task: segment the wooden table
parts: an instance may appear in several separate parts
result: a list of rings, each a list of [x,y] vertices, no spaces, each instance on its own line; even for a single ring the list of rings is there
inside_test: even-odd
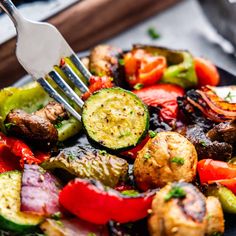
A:
[[[179,0],[114,0],[83,0],[60,13],[48,20],[49,22],[53,24],[58,28],[75,51],[85,50],[101,41],[110,37],[124,30],[140,21],[157,13],[177,2]],[[0,87],[4,87],[10,85],[26,73],[17,60],[14,53],[16,41],[15,37],[0,46]]]

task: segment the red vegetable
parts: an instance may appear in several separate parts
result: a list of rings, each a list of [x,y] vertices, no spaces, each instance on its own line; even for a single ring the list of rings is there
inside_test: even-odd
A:
[[[57,179],[52,175],[44,170],[44,169],[37,165],[31,165],[25,164],[22,178],[21,197],[21,211],[26,212],[32,213],[44,216],[48,216],[60,211],[59,204],[59,195],[60,185]]]
[[[42,160],[36,158],[30,148],[22,141],[16,138],[12,137],[8,137],[6,136],[2,133],[0,133],[0,173],[11,170],[23,168],[24,167],[24,163],[33,164],[38,164],[42,162]]]
[[[141,141],[142,142],[137,145],[137,146],[130,150],[122,152],[121,154],[125,156],[130,157],[135,159],[137,155],[138,151],[140,151],[148,141],[150,138],[148,134],[145,139]]]
[[[166,121],[170,121],[174,119],[176,119],[177,115],[178,108],[177,99],[178,96],[184,96],[184,89],[176,85],[166,84],[157,84],[159,85],[154,85],[138,90],[132,91],[139,97],[140,97],[143,102],[149,106],[155,106],[153,107],[159,106],[161,109],[160,114],[162,118]]]
[[[216,86],[219,84],[220,78],[219,74],[216,67],[211,62],[207,60],[202,58],[197,57],[195,58],[194,59],[195,69],[198,79],[198,83],[199,87],[207,85]]]
[[[138,220],[147,216],[148,209],[150,209],[152,200],[154,196],[155,192],[144,193],[134,197],[125,196],[114,190],[103,186],[100,182],[91,180],[77,178],[65,186],[60,193],[59,200],[62,206],[66,209],[74,214],[80,218],[93,223],[98,224],[106,224],[110,220],[114,220],[121,223],[124,223]]]
[[[110,88],[114,86],[114,84],[112,82],[112,78],[107,76],[97,77],[99,76],[92,76],[89,81],[89,91],[85,93],[82,95],[82,99],[85,100],[92,94],[96,91],[101,90],[99,89]]]
[[[218,183],[227,187],[233,192],[236,194],[236,167],[234,164],[230,164],[222,161],[217,161],[210,159],[205,159],[200,161],[199,160],[197,168],[200,179],[201,184],[207,184]]]
[[[142,49],[136,49],[124,55],[124,63],[127,81],[130,85],[133,88],[136,84],[140,84],[143,86],[147,86],[152,85],[159,81],[161,78],[167,65],[166,58],[162,56],[154,55],[151,54]]]

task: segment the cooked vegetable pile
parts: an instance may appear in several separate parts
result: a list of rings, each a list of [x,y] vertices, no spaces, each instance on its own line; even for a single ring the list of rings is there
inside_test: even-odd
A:
[[[192,235],[197,236],[223,235],[225,229],[223,212],[236,214],[236,162],[235,158],[236,130],[236,86],[215,87],[220,84],[220,76],[215,66],[207,60],[195,57],[188,51],[170,49],[146,45],[134,45],[130,51],[125,52],[116,47],[108,45],[99,45],[93,49],[88,57],[82,59],[93,75],[88,82],[89,91],[84,94],[75,89],[85,102],[82,110],[69,101],[82,116],[82,123],[76,120],[59,104],[49,98],[39,85],[32,83],[20,88],[6,88],[0,91],[0,231],[2,235],[93,236],[123,235],[178,236]],[[81,76],[68,58],[61,59],[70,64],[77,74]],[[65,76],[58,65],[56,69],[64,78]]]

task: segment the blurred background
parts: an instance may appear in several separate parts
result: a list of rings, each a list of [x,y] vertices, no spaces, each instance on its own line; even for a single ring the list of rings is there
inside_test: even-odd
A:
[[[39,1],[27,0],[15,0],[14,2],[25,16],[29,19],[47,21],[56,25],[76,52],[85,52],[98,43],[106,43],[115,45],[128,50],[134,43],[152,44],[177,49],[187,49],[197,56],[201,56],[209,59],[219,66],[236,75],[236,28],[235,24],[236,20],[236,0],[164,0],[81,0],[43,0]],[[0,88],[9,85],[20,79],[26,73],[16,60],[14,51],[15,47],[15,30],[12,24],[5,14],[0,12]]]

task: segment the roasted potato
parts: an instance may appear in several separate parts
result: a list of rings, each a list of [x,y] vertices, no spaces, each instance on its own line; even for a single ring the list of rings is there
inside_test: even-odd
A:
[[[138,186],[141,190],[145,191],[151,188],[156,188],[165,186],[169,182],[181,180],[188,182],[190,182],[194,180],[196,173],[197,158],[197,154],[195,148],[192,143],[188,141],[185,137],[175,132],[160,132],[153,138],[149,140],[143,148],[139,151],[134,163],[134,175],[136,182]]]

